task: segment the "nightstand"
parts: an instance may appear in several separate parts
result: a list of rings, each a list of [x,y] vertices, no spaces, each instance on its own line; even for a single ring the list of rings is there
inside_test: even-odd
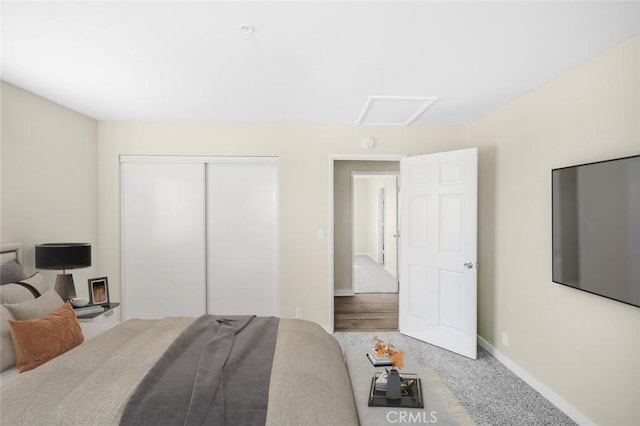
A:
[[[83,334],[85,340],[89,340],[117,325],[120,321],[120,303],[111,303],[105,311],[86,317],[77,318],[82,330]]]

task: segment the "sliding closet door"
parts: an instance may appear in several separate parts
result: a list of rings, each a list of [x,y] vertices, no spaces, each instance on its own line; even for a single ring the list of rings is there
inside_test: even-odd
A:
[[[201,163],[163,162],[146,157],[143,161],[132,157],[123,157],[121,165],[122,240],[123,318],[162,318],[168,316],[197,316],[206,312],[205,243],[205,165]]]
[[[226,159],[222,162],[212,162],[207,165],[207,252],[208,311],[214,314],[255,314],[264,316],[278,314],[277,276],[278,272],[278,192],[278,167],[276,159],[251,158],[240,158],[234,160]]]

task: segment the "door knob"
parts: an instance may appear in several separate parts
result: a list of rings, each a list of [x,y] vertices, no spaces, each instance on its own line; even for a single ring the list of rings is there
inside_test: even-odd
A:
[[[464,267],[468,269],[472,269],[474,265],[473,262],[469,261],[468,261],[464,263]]]

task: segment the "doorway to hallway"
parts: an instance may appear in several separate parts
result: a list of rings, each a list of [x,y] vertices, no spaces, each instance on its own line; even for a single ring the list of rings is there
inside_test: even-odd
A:
[[[397,198],[399,161],[363,161],[335,160],[333,171],[334,228],[333,237],[334,261],[334,291],[332,299],[334,331],[379,331],[398,330],[398,320],[397,233]]]

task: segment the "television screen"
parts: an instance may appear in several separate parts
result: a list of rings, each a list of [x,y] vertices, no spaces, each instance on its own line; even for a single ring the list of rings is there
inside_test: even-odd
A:
[[[553,265],[552,278],[554,282],[640,307],[640,155],[625,158],[561,168],[552,170],[552,217]]]

